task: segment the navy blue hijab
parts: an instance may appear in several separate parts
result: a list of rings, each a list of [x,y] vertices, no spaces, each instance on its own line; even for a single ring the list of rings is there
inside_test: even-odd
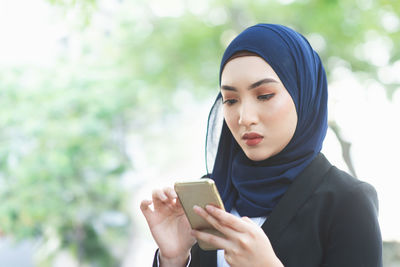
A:
[[[325,71],[318,55],[303,36],[290,28],[281,25],[267,24],[259,24],[248,28],[238,35],[229,45],[225,51],[220,66],[220,82],[223,69],[228,60],[236,53],[242,51],[247,51],[257,54],[267,62],[275,71],[293,99],[296,108],[298,120],[294,135],[288,145],[279,153],[267,159],[260,161],[251,161],[244,153],[232,135],[221,115],[222,97],[218,95],[209,116],[206,147],[207,158],[213,165],[211,177],[215,182],[220,193],[227,211],[236,208],[240,215],[249,217],[268,216],[279,201],[295,178],[305,169],[320,151],[327,131],[327,84]],[[216,153],[211,150],[217,148]]]

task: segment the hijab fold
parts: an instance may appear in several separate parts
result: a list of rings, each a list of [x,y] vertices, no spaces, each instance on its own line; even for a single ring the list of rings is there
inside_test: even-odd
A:
[[[228,60],[236,53],[242,51],[247,51],[257,54],[267,62],[275,71],[293,99],[296,109],[298,120],[295,133],[286,147],[279,153],[267,159],[260,161],[253,161],[248,158],[233,137],[221,115],[222,101],[220,92],[209,115],[206,144],[207,166],[212,168],[211,178],[215,181],[225,206],[229,212],[234,206],[241,216],[257,217],[262,216],[268,216],[279,201],[295,178],[299,175],[321,150],[327,129],[327,84],[325,71],[318,55],[303,36],[290,28],[281,25],[271,24],[258,24],[248,28],[238,35],[229,45],[225,51],[220,65],[220,82],[223,69]]]

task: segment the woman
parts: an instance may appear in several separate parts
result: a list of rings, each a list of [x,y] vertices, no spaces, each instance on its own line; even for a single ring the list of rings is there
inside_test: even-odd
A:
[[[215,181],[228,212],[209,206],[205,209],[194,207],[195,212],[204,218],[226,236],[224,238],[191,229],[172,187],[153,191],[152,200],[142,200],[141,207],[159,249],[156,254],[154,266],[297,266],[303,267],[322,266],[381,266],[382,243],[377,217],[377,196],[373,187],[356,179],[332,166],[320,152],[327,129],[327,85],[325,71],[317,54],[302,35],[282,25],[260,24],[248,28],[235,38],[226,49],[221,62],[220,73],[220,92],[210,113],[207,140],[207,153],[213,167],[209,177]],[[203,240],[223,249],[216,251],[202,251],[196,243],[196,239]],[[217,122],[221,108],[223,112],[223,122]],[[154,203],[154,211],[149,208],[150,203]],[[214,158],[212,148],[217,148]]]

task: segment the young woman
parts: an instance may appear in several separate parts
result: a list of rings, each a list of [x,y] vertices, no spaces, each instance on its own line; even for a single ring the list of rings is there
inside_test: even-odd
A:
[[[260,24],[248,28],[235,38],[227,48],[222,58],[220,70],[220,92],[210,113],[207,137],[207,148],[208,158],[213,165],[212,171],[208,176],[214,180],[221,195],[227,212],[211,206],[205,208],[193,207],[196,212],[226,236],[224,238],[191,229],[173,189],[167,188],[153,191],[152,200],[142,200],[141,208],[159,249],[154,260],[154,266],[259,266],[334,267],[381,266],[382,243],[377,217],[378,203],[376,193],[372,186],[353,177],[331,165],[320,151],[327,129],[327,88],[326,75],[318,55],[303,36],[291,29],[280,25]],[[205,241],[223,249],[216,251],[202,251],[196,243],[196,239]],[[222,109],[223,120],[217,120]],[[153,203],[154,211],[148,206]]]

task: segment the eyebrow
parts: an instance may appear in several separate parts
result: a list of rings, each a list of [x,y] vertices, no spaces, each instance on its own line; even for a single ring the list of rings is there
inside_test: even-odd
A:
[[[263,84],[268,83],[277,83],[279,82],[274,79],[270,78],[267,78],[260,80],[252,84],[248,87],[248,90],[250,90],[258,87]],[[227,85],[222,85],[221,88],[222,89],[230,91],[237,91],[237,89],[235,87]]]

